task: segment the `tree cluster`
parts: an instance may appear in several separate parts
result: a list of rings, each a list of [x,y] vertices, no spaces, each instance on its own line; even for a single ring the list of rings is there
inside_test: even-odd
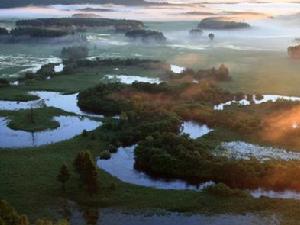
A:
[[[198,25],[198,28],[205,29],[221,29],[219,30],[226,29],[241,29],[248,28],[251,26],[247,23],[243,22],[239,22],[235,21],[225,20],[222,18],[206,18],[202,20],[201,21]]]
[[[57,29],[37,28],[33,27],[33,28],[28,27],[24,28],[20,28],[18,27],[14,29],[9,33],[13,36],[25,36],[36,37],[41,38],[41,37],[45,38],[62,37],[73,33],[63,30]]]
[[[89,50],[88,49],[86,46],[73,46],[71,47],[64,47],[61,52],[61,56],[62,58],[67,60],[74,61],[82,59],[87,57],[88,55]]]
[[[16,24],[17,27],[34,27],[43,28],[47,27],[50,28],[54,28],[75,29],[73,28],[82,30],[83,28],[110,27],[112,26],[116,29],[120,30],[119,27],[122,26],[126,26],[127,28],[134,29],[143,29],[144,25],[144,23],[140,21],[132,20],[122,20],[103,18],[37,18],[39,19],[21,20],[17,21]]]
[[[223,64],[222,64],[217,68],[213,67],[213,68],[205,70],[202,70],[194,71],[190,69],[188,69],[184,71],[179,75],[184,76],[190,75],[188,76],[193,76],[193,78],[197,80],[208,79],[213,79],[217,81],[230,81],[231,79],[229,72],[229,70],[227,66]],[[173,79],[176,79],[176,76],[175,78]],[[178,78],[178,75],[177,77]]]
[[[167,40],[163,33],[158,31],[146,30],[133,30],[125,33],[125,36],[131,39],[137,40],[141,40],[143,42],[152,42],[152,41],[160,43],[164,42]]]

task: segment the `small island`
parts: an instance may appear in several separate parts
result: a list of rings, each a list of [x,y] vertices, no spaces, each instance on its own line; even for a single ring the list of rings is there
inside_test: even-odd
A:
[[[195,36],[201,36],[203,34],[203,30],[199,28],[193,28],[195,29],[191,29],[189,32],[190,35]]]
[[[48,28],[70,30],[74,31],[78,30],[83,31],[88,29],[101,28],[109,28],[117,30],[119,26],[130,28],[130,30],[137,29],[144,29],[144,23],[140,21],[132,20],[128,20],[101,18],[76,18],[44,18],[25,20],[20,20],[16,22],[16,26],[21,28],[25,27],[36,28]]]
[[[198,25],[198,28],[203,29],[214,29],[219,30],[236,29],[241,29],[250,28],[250,26],[248,23],[242,22],[232,21],[234,20],[228,20],[224,18],[219,17],[217,18],[206,18],[201,21]]]
[[[137,40],[141,40],[143,42],[155,42],[162,43],[166,41],[167,40],[165,36],[164,36],[162,32],[149,30],[134,30],[132,31],[126,32],[125,36],[131,39]]]

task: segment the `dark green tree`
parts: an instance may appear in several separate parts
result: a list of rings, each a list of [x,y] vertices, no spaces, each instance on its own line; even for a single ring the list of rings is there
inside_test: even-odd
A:
[[[62,183],[62,188],[65,193],[65,183],[69,180],[70,176],[70,174],[66,164],[63,164],[61,168],[60,169],[59,174],[57,176],[57,180]]]
[[[98,190],[97,175],[97,169],[95,164],[89,151],[84,151],[86,152],[80,152],[76,157],[73,163],[75,169],[78,174],[79,174],[81,182],[85,188],[87,192],[91,195],[95,194]]]
[[[61,55],[63,59],[65,59],[73,61],[79,60],[87,57],[88,55],[88,48],[85,46],[74,46],[70,47],[64,47],[61,52]]]
[[[97,169],[95,163],[91,160],[87,160],[86,163],[84,171],[84,182],[86,187],[86,191],[90,194],[88,195],[92,195],[96,193],[97,193],[98,189],[97,178]]]
[[[84,152],[79,152],[75,158],[73,162],[73,164],[75,171],[79,174],[80,174],[84,166],[83,163],[84,165]]]

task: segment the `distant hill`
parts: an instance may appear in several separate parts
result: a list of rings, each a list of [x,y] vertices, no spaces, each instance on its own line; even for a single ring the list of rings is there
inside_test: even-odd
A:
[[[133,5],[141,5],[150,4],[142,0],[1,0],[0,4],[0,8],[9,8],[20,7],[30,5],[35,5],[39,6],[43,5],[60,4],[88,4],[86,3],[95,4],[103,4],[110,3],[114,4]]]

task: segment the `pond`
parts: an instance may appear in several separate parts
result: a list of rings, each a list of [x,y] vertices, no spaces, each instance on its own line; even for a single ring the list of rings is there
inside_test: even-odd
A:
[[[75,136],[81,134],[85,130],[90,131],[96,129],[101,123],[90,119],[76,116],[58,116],[53,119],[61,124],[59,127],[55,129],[37,132],[31,132],[12,130],[7,126],[8,122],[4,117],[0,117],[0,148],[14,148],[31,147],[35,147],[48,144],[52,144],[60,141],[67,140]]]
[[[170,69],[173,73],[178,74],[179,74],[185,71],[186,69],[187,68],[183,67],[171,64],[170,67]]]
[[[54,66],[54,71],[55,73],[59,73],[63,71],[64,67],[64,64],[63,63],[59,63],[59,64]]]
[[[189,138],[195,139],[203,136],[213,131],[214,130],[208,127],[208,126],[204,124],[200,124],[196,122],[190,121],[184,121],[182,125],[182,134],[187,134],[191,137]]]
[[[255,190],[250,191],[251,196],[252,196],[255,198],[259,198],[264,197],[280,199],[289,199],[300,200],[300,193],[295,191],[290,190],[280,191],[275,191],[265,190],[260,188]]]
[[[146,82],[154,84],[154,83],[158,84],[161,83],[160,79],[158,78],[154,78],[139,76],[120,75],[106,75],[105,78],[109,79],[107,80],[117,81],[126,84],[131,84],[135,82]]]
[[[233,104],[237,104],[243,106],[245,106],[253,104],[260,104],[268,102],[275,102],[283,100],[288,101],[300,101],[300,97],[291,96],[277,95],[263,95],[261,99],[256,99],[258,98],[254,95],[253,94],[251,99],[246,98],[248,97],[247,96],[243,97],[245,98],[238,101],[234,100],[219,104],[214,106],[214,110],[217,110],[222,111],[227,106],[229,106]]]
[[[16,111],[21,109],[40,108],[45,106],[58,108],[64,110],[64,111],[73,113],[77,115],[93,116],[98,117],[103,117],[100,115],[92,114],[85,112],[81,110],[80,109],[77,104],[77,99],[78,93],[72,94],[65,94],[57,92],[36,91],[34,92],[29,92],[29,94],[38,96],[41,99],[37,100],[25,102],[9,101],[0,101],[0,110],[5,110]]]
[[[214,185],[214,182],[208,182],[197,185],[191,185],[184,181],[176,179],[172,180],[153,178],[143,172],[138,171],[134,169],[134,150],[136,145],[128,147],[122,147],[118,148],[118,152],[112,155],[111,159],[107,160],[103,160],[97,159],[97,166],[102,169],[121,180],[121,181],[133,184],[149,187],[160,189],[172,189],[183,190],[187,189],[192,190],[201,190],[209,186]]]
[[[242,225],[271,225],[279,225],[280,222],[276,215],[272,215],[264,216],[251,213],[241,214],[216,214],[212,215],[198,214],[188,214],[172,212],[166,212],[164,211],[157,213],[149,211],[127,212],[129,211],[124,212],[113,209],[100,209],[80,211],[78,208],[72,209],[71,212],[70,221],[71,225],[82,225],[87,224],[87,219],[91,224],[100,225],[172,225]]]

